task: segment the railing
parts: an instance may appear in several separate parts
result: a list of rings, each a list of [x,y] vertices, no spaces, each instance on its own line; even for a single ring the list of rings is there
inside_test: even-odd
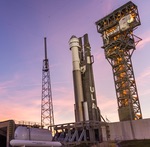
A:
[[[41,125],[41,123],[37,122],[26,121],[22,120],[20,121],[14,120],[16,125],[22,125],[27,126],[38,127],[38,129]]]

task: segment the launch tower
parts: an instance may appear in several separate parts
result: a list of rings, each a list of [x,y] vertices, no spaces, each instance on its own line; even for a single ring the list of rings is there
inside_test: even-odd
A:
[[[45,59],[43,61],[42,78],[42,93],[41,110],[41,127],[46,127],[54,125],[54,121],[53,106],[52,99],[51,84],[50,79],[49,62],[47,56],[47,49],[46,38],[44,38],[45,54]]]
[[[136,85],[133,69],[131,59],[133,53],[136,48],[137,43],[141,40],[141,39],[133,34],[133,32],[140,24],[140,20],[138,10],[136,5],[130,1],[113,12],[105,17],[97,21],[96,24],[98,33],[102,34],[103,42],[104,46],[101,48],[104,48],[105,56],[108,61],[112,67],[113,74],[116,92],[116,94],[118,105],[118,110],[120,121],[131,120],[135,120],[142,119],[142,114],[140,106],[139,98]]]

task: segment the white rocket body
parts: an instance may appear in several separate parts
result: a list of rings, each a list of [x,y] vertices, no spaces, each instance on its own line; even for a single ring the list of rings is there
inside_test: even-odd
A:
[[[80,66],[79,51],[80,46],[79,45],[79,39],[77,37],[73,36],[72,36],[69,42],[70,46],[70,50],[72,51],[72,55],[73,71],[73,78],[74,82],[75,100],[75,116],[76,122],[79,122],[84,120],[83,113],[83,91],[82,87],[81,72]]]

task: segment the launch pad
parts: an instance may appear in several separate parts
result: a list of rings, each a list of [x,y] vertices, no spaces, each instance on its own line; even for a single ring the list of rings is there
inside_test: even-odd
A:
[[[136,46],[141,40],[140,38],[133,34],[133,31],[141,24],[138,12],[137,6],[130,1],[113,12],[105,17],[97,21],[96,24],[98,33],[102,33],[103,42],[104,44],[102,48],[104,49],[105,55],[106,58],[112,67],[115,86],[118,106],[118,110],[120,121],[130,121],[124,123],[130,132],[132,136],[127,139],[132,140],[137,139],[137,132],[141,132],[135,128],[139,122],[135,122],[132,120],[138,120],[142,119],[142,115],[134,74],[131,59],[133,53],[136,48]],[[72,51],[73,73],[74,90],[75,100],[75,118],[76,122],[72,124],[67,124],[57,125],[53,128],[56,132],[56,139],[62,140],[65,145],[71,144],[75,145],[82,141],[88,143],[93,143],[102,142],[106,139],[107,143],[111,138],[113,132],[115,135],[115,130],[111,131],[111,125],[105,122],[102,123],[100,111],[97,105],[96,95],[94,83],[94,78],[93,74],[92,65],[94,63],[94,59],[90,51],[90,46],[87,33],[81,38],[77,38],[76,36],[72,36],[69,41],[70,49]],[[111,140],[126,140],[125,136],[128,134],[121,125],[119,130],[125,133],[120,135],[121,139],[114,138]],[[118,126],[123,124],[120,122]],[[84,42],[84,44],[81,43]],[[115,126],[115,124],[112,125]]]
[[[57,141],[61,142],[63,146],[67,147],[76,146],[98,146],[102,147],[111,146],[117,147],[120,143],[122,147],[124,143],[138,140],[144,142],[146,138],[149,146],[150,132],[149,128],[150,124],[150,119],[142,119],[142,115],[136,83],[131,59],[132,55],[135,50],[137,45],[141,39],[132,33],[141,24],[138,12],[137,6],[130,1],[114,11],[110,14],[96,22],[97,30],[102,36],[104,53],[106,58],[112,67],[114,81],[118,106],[118,111],[120,122],[110,123],[106,122],[101,115],[100,110],[97,104],[96,91],[92,66],[94,62],[94,58],[91,54],[91,49],[87,33],[81,37],[72,36],[69,41],[69,46],[72,53],[73,77],[74,90],[75,102],[74,106],[75,122],[62,124],[54,125],[54,120],[52,99],[49,66],[47,55],[46,38],[45,39],[45,58],[43,61],[42,92],[41,123],[40,125],[30,125],[33,127],[43,127],[47,126],[52,131],[54,131],[53,141]],[[10,140],[14,138],[14,132],[17,126],[23,125],[28,126],[28,124],[17,124],[12,120],[0,122],[0,145],[3,146],[10,147]]]
[[[55,131],[55,133],[54,140],[59,141],[65,146],[72,146],[85,144],[88,145],[93,145],[98,144],[103,141],[102,140],[101,128],[102,126],[106,128],[107,128],[107,123],[102,122],[98,121],[85,121],[81,122],[78,122],[70,123],[55,125],[53,126]]]
[[[17,121],[12,120],[8,120],[6,121],[0,122],[0,146],[5,147],[11,147],[10,142],[14,137],[14,133],[16,128],[18,127],[16,126],[28,126],[36,128],[39,128],[40,124],[38,123],[33,122]]]

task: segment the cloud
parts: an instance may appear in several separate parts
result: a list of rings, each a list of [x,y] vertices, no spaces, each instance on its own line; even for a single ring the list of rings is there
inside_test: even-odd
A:
[[[41,87],[37,86],[37,84],[36,84],[29,85],[31,84],[23,85],[24,76],[19,74],[14,74],[11,78],[11,79],[7,81],[7,80],[1,83],[0,86],[1,98],[0,96],[1,104],[2,104],[0,108],[0,116],[1,120],[11,119],[20,120],[26,120],[39,121],[40,117],[40,112],[41,92]]]
[[[148,68],[142,73],[140,78],[149,78],[150,76],[150,67]]]
[[[94,53],[94,57],[98,62],[104,58],[104,53],[100,53],[99,49],[98,51]]]
[[[9,89],[6,89],[6,93],[3,95],[0,96],[4,98],[2,99],[1,100],[2,104],[4,104],[0,107],[1,115],[1,119],[9,119],[22,120],[26,120],[39,121],[40,119],[40,115],[39,110],[40,112],[41,93],[39,92],[39,88],[33,88],[35,89],[28,90],[22,89],[24,90],[14,90],[14,89],[10,91]]]
[[[66,123],[70,122],[74,122],[74,96],[73,89],[62,86],[58,86],[53,89],[53,100],[54,110],[55,124]]]
[[[104,93],[101,92],[97,93],[97,103],[99,104],[97,104],[101,112],[101,114],[105,120],[106,118],[109,119],[112,123],[112,121],[115,122],[113,121],[118,121],[118,111],[117,113],[118,108],[117,103],[117,99],[115,97],[113,98],[103,94]]]
[[[137,77],[137,81],[141,84],[143,85],[148,84],[150,83],[150,67],[148,67]]]
[[[144,98],[148,98],[150,94],[150,89],[149,91],[150,83],[150,67],[147,67],[137,78],[138,88],[139,90],[139,94]]]
[[[141,50],[142,48],[143,50],[145,46],[149,44],[150,44],[150,36],[149,38],[150,34],[150,31],[147,31],[143,33],[143,35],[142,33],[140,37],[142,38],[142,41],[140,41],[137,47],[137,48]]]

